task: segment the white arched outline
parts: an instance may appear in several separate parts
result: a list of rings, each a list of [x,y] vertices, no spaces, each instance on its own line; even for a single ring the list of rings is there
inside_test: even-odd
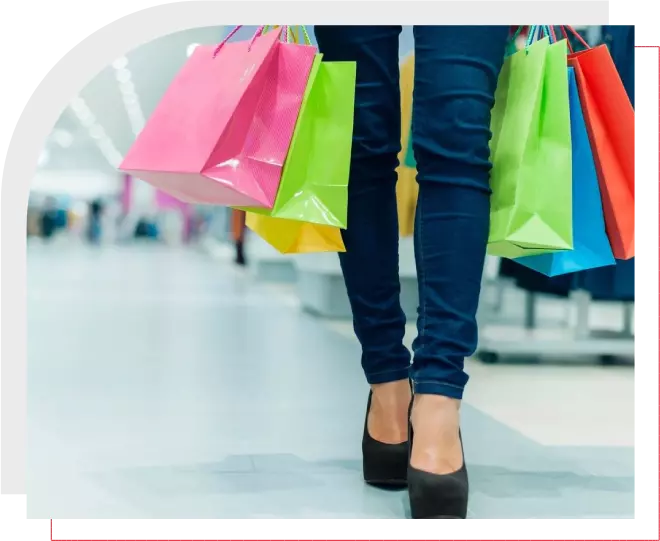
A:
[[[25,494],[27,419],[26,407],[27,385],[26,362],[27,335],[26,322],[26,216],[29,188],[43,143],[70,99],[106,65],[133,48],[167,34],[196,27],[242,24],[257,25],[268,23],[277,24],[286,16],[292,24],[321,21],[325,24],[415,24],[422,20],[427,24],[511,24],[511,20],[529,21],[570,17],[574,24],[608,24],[609,8],[607,0],[560,3],[550,0],[529,2],[511,1],[466,1],[423,2],[408,0],[403,11],[399,2],[344,2],[350,9],[337,9],[337,1],[292,2],[283,0],[254,2],[195,0],[152,7],[125,16],[94,32],[65,55],[48,73],[32,95],[19,118],[10,142],[2,175],[1,202],[2,231],[0,242],[5,263],[2,270],[2,389],[2,484],[0,492],[10,494]]]

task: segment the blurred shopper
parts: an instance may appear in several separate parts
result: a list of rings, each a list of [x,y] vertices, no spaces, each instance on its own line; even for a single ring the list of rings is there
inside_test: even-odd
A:
[[[51,239],[53,237],[59,226],[59,216],[56,199],[54,197],[50,196],[45,199],[41,215],[40,223],[40,228],[42,237],[47,240]]]
[[[140,217],[135,227],[134,236],[135,239],[140,239],[159,240],[160,232],[155,220],[149,219],[145,217]]]
[[[244,211],[232,209],[232,218],[231,223],[232,233],[235,249],[235,263],[241,266],[246,266],[246,261],[244,251],[244,243],[246,228],[246,216]]]
[[[40,236],[41,230],[41,224],[42,214],[39,210],[32,207],[28,207],[27,216],[27,233],[28,237],[36,237]]]
[[[503,63],[509,28],[493,26],[416,26],[413,120],[413,144],[418,172],[419,194],[414,235],[420,303],[413,363],[403,342],[406,321],[399,300],[397,201],[395,189],[401,131],[399,76],[399,26],[315,26],[316,36],[324,61],[357,61],[357,81],[347,229],[343,234],[347,252],[339,256],[353,314],[355,331],[362,347],[362,366],[371,388],[363,438],[363,469],[366,482],[389,485],[408,484],[412,518],[467,518],[468,482],[459,427],[459,406],[468,377],[464,370],[464,359],[474,353],[477,343],[476,314],[489,229],[490,184],[490,117],[498,76]],[[415,394],[411,405],[411,382]]]
[[[96,245],[100,243],[102,234],[102,218],[104,206],[101,200],[97,199],[90,203],[89,210],[89,217],[88,219],[86,237],[89,242]]]

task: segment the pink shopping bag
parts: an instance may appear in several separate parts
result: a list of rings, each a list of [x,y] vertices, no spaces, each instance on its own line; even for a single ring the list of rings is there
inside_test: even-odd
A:
[[[227,43],[237,28],[218,46],[199,46],[175,78],[120,166],[121,170],[129,173],[186,202],[234,206],[273,207],[283,167],[316,51],[312,46],[280,42],[280,31],[255,36],[251,41]]]

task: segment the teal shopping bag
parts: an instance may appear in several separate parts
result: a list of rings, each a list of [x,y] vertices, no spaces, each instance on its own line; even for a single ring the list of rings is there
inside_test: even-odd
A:
[[[412,169],[416,169],[417,165],[413,149],[413,144],[412,129],[410,129],[408,140],[407,148],[405,153],[404,162],[404,166]]]
[[[556,276],[616,264],[606,232],[600,191],[596,169],[578,93],[574,69],[568,67],[570,117],[571,121],[573,197],[573,250],[516,259],[518,263],[548,276]]]
[[[498,82],[491,122],[491,159],[492,163],[491,182],[492,194],[488,252],[492,255],[511,258],[573,249],[572,217],[572,151],[568,93],[567,50],[565,41],[550,44],[547,37],[506,58]]]

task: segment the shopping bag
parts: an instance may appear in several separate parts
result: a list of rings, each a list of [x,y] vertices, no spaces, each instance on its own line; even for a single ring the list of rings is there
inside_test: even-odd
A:
[[[601,190],[607,231],[615,258],[624,260],[634,257],[634,110],[606,45],[605,44],[568,55],[568,62],[575,70],[579,93],[596,164]]]
[[[219,47],[198,46],[176,76],[128,153],[120,168],[187,202],[234,206],[245,205],[271,207],[274,202],[284,162],[316,51],[315,47],[280,42],[280,32],[271,32],[248,41],[221,43]]]
[[[414,154],[413,145],[412,130],[410,130],[410,134],[407,139],[407,144],[405,148],[405,154],[404,165],[409,168],[416,169],[417,165],[416,160]]]
[[[594,160],[580,103],[574,69],[569,67],[568,71],[572,151],[572,170],[573,240],[574,250],[519,258],[515,259],[518,263],[551,277],[616,264],[606,232],[599,185]]]
[[[315,224],[292,220],[265,216],[247,211],[246,216],[246,226],[253,231],[269,244],[283,254],[330,252],[346,252],[340,229],[332,226]]]
[[[348,186],[352,140],[356,75],[356,62],[323,62],[320,53],[314,61],[289,150],[284,166],[279,189],[272,209],[247,208],[251,212],[276,217],[344,228],[347,224]]]
[[[488,254],[511,258],[572,249],[571,158],[571,147],[566,50],[566,41],[550,43],[548,38],[544,38],[505,59],[498,81],[491,121],[491,159],[493,166],[491,174],[491,209]]]
[[[402,151],[400,161],[401,164],[410,169],[416,169],[417,164],[414,155],[413,149],[412,126],[412,105],[414,82],[414,67],[415,57],[412,53],[404,61],[400,69],[400,80],[402,120],[402,132],[401,145]]]
[[[412,99],[414,79],[414,67],[415,57],[412,53],[401,62],[400,73],[401,115],[401,150],[399,154],[399,166],[397,170],[398,178],[396,188],[397,205],[399,225],[399,232],[402,237],[412,236],[414,227],[414,222],[418,193],[418,185],[416,181],[416,169],[414,164],[411,168],[407,161],[407,151],[412,145],[411,129],[412,109]]]

